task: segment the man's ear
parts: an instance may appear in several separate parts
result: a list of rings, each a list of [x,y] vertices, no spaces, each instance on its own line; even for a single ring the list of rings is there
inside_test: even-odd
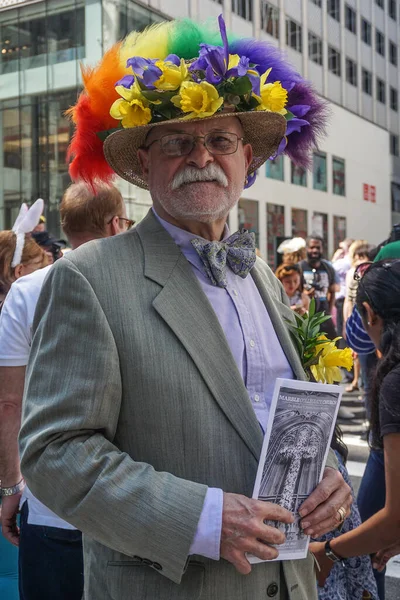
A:
[[[246,174],[252,161],[253,156],[253,152],[251,144],[247,144],[243,147],[244,150],[245,162],[245,166]]]
[[[149,153],[147,149],[141,148],[137,151],[137,155],[142,169],[142,175],[146,182],[148,181],[149,167]]]

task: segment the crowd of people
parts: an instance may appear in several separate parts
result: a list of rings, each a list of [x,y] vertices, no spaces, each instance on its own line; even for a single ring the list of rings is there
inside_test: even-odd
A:
[[[8,600],[155,600],[264,600],[265,596],[282,600],[384,600],[383,571],[388,558],[400,552],[399,481],[400,410],[396,393],[399,383],[400,264],[396,240],[375,250],[363,240],[344,240],[330,262],[324,256],[323,240],[316,235],[285,241],[276,275],[256,252],[254,235],[244,229],[232,234],[227,227],[228,214],[265,160],[283,151],[303,166],[326,122],[326,104],[276,50],[259,41],[228,40],[222,17],[218,18],[222,45],[215,45],[215,30],[187,20],[160,24],[113,47],[96,68],[84,72],[85,88],[70,113],[77,128],[70,147],[72,183],[60,203],[61,224],[72,252],[47,232],[42,200],[22,208],[11,231],[0,232],[0,493],[3,537],[0,542],[0,595]],[[347,450],[336,427],[320,482],[297,509],[301,531],[312,540],[306,559],[279,561],[279,546],[286,540],[280,524],[293,524],[294,512],[274,503],[251,498],[276,379],[308,379],[288,326],[309,310],[311,298],[330,317],[321,328],[329,340],[341,336],[357,358],[348,388],[356,394],[363,380],[371,452],[359,497],[355,499],[346,468]],[[113,173],[150,191],[153,205],[146,217],[134,228],[119,190],[109,182]],[[251,565],[249,553],[262,562]]]

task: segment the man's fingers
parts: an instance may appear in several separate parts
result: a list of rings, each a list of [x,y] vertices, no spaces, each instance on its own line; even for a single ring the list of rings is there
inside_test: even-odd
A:
[[[284,508],[279,506],[279,505],[267,502],[258,501],[262,505],[263,518],[264,522],[266,520],[277,521],[288,524],[294,522],[294,515]]]
[[[2,527],[2,531],[3,535],[9,542],[15,546],[19,546],[19,529],[15,523],[10,523],[7,521],[3,520]]]
[[[336,491],[327,501],[319,506],[310,514],[303,518],[300,524],[306,535],[311,535],[314,537],[320,537],[322,531],[326,532],[337,528],[342,521],[338,508],[343,508],[346,512],[346,518],[350,514],[351,496],[349,496],[345,501],[342,494]]]
[[[340,492],[344,500],[351,492],[350,488],[344,481],[340,473],[332,468],[325,468],[324,476],[322,480],[306,500],[302,504],[299,511],[301,517],[303,518],[311,513],[320,505],[326,502],[336,490]]]

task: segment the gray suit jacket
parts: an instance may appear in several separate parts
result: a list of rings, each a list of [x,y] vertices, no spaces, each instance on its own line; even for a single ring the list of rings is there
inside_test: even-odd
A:
[[[22,470],[33,493],[49,507],[84,533],[85,569],[85,598],[92,600],[180,600],[244,600],[265,600],[267,590],[277,598],[286,598],[279,563],[266,563],[254,566],[250,576],[240,576],[228,562],[188,556],[208,486],[251,496],[262,443],[262,434],[247,393],[218,320],[190,266],[166,231],[150,213],[135,229],[126,234],[86,244],[57,263],[50,272],[37,306],[34,338],[28,370],[21,436]],[[282,346],[297,377],[305,376],[282,317],[293,318],[278,281],[261,260],[251,272],[269,313]],[[317,596],[311,558],[284,563],[283,568],[291,600],[311,600]]]

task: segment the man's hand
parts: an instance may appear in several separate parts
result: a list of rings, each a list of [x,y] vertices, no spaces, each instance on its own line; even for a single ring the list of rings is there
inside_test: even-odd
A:
[[[5,538],[13,545],[18,546],[19,544],[19,539],[20,531],[17,525],[17,515],[19,511],[19,504],[22,492],[11,496],[6,496],[2,497],[2,532]]]
[[[327,467],[324,472],[323,479],[300,507],[299,512],[302,519],[300,524],[305,534],[317,538],[324,534],[337,528],[342,523],[338,509],[342,507],[346,510],[346,517],[350,512],[350,508],[353,500],[350,486],[346,484],[339,472],[332,468]]]
[[[389,559],[399,554],[400,554],[400,542],[398,542],[387,548],[383,549],[379,551],[373,556],[372,560],[372,564],[373,568],[379,571],[383,571]]]
[[[276,521],[289,524],[294,521],[293,515],[285,509],[275,504],[248,498],[242,495],[228,493],[224,493],[220,552],[220,556],[233,564],[239,573],[246,574],[250,573],[251,566],[246,557],[245,553],[250,553],[263,560],[270,560],[278,557],[278,550],[270,544],[282,544],[285,540],[285,535],[275,527],[267,525],[263,521]]]

